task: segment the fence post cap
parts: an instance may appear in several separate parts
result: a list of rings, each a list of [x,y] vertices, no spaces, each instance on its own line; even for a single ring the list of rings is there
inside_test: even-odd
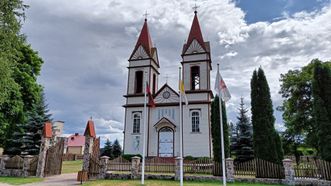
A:
[[[130,159],[142,159],[138,156],[134,156]]]
[[[107,156],[104,156],[100,157],[100,159],[109,159],[109,157]]]
[[[177,157],[174,159],[179,160],[184,159],[181,157]]]
[[[226,158],[226,161],[235,161],[231,158]]]
[[[286,162],[292,162],[292,160],[290,159],[284,159],[281,161]]]

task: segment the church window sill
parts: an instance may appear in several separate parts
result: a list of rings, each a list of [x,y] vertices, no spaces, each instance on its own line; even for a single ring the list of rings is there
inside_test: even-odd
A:
[[[141,133],[131,133],[131,135],[141,135]]]
[[[201,134],[201,132],[192,132],[189,134]]]

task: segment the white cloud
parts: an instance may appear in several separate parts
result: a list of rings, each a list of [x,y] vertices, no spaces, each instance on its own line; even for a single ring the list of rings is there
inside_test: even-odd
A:
[[[165,82],[165,76],[169,76],[168,83],[176,88],[177,83],[177,68],[181,59],[180,55],[182,45],[187,38],[193,15],[192,7],[194,2],[183,0],[177,1],[147,0],[143,1],[133,0],[124,1],[116,0],[86,0],[74,1],[60,0],[56,1],[48,0],[25,0],[31,6],[27,13],[27,20],[23,29],[32,45],[38,51],[45,62],[39,81],[44,85],[50,109],[54,112],[54,119],[66,120],[65,133],[73,133],[78,130],[84,130],[87,118],[92,115],[95,120],[96,126],[106,130],[96,129],[105,138],[124,140],[121,130],[123,130],[124,108],[120,107],[126,102],[122,96],[126,91],[128,58],[132,51],[143,22],[143,14],[146,9],[149,13],[149,26],[152,38],[158,49],[161,68],[160,84]],[[240,96],[245,97],[246,106],[250,106],[250,80],[253,70],[261,66],[265,69],[275,107],[281,104],[281,98],[278,94],[280,73],[284,73],[289,69],[298,68],[308,63],[311,59],[316,58],[327,60],[331,58],[331,5],[326,6],[322,10],[308,13],[302,12],[287,16],[273,23],[263,22],[247,24],[244,19],[245,13],[230,0],[206,0],[199,3],[200,7],[198,13],[204,39],[210,41],[213,61],[212,86],[216,73],[216,63],[220,62],[221,72],[232,94],[232,99],[228,104],[228,114],[230,119],[235,121],[236,108],[239,104]],[[281,118],[277,117],[277,126],[282,124]]]

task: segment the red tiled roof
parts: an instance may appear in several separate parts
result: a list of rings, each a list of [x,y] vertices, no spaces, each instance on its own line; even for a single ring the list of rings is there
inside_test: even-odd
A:
[[[192,24],[191,28],[187,41],[186,45],[186,49],[183,51],[185,52],[195,38],[201,46],[206,50],[205,45],[202,34],[199,23],[196,11],[195,14]]]
[[[52,124],[50,122],[46,122],[44,125],[43,132],[43,136],[46,138],[52,138]]]
[[[147,19],[146,18],[143,26],[139,37],[136,44],[135,48],[133,52],[134,53],[141,44],[145,50],[150,57],[152,57],[152,48],[153,46],[152,41],[150,36],[148,27],[147,23]]]
[[[75,146],[84,146],[85,144],[85,136],[81,135],[72,135],[66,138],[68,139],[67,143],[68,148],[69,147],[72,146],[70,147]]]
[[[84,134],[84,136],[88,135],[94,138],[96,137],[95,128],[94,129],[94,124],[93,120],[89,119],[91,120],[88,120],[86,128]]]

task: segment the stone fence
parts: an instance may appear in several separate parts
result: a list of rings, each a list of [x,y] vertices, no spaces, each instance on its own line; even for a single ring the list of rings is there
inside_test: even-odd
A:
[[[1,157],[0,155],[0,176],[5,176],[24,177],[31,176],[35,170],[36,168],[31,166],[33,166],[33,165],[31,161],[36,157],[29,155],[23,156],[23,158],[22,158],[19,156],[15,156],[11,158],[10,157],[6,155],[2,155]],[[14,166],[9,166],[9,162],[12,160],[14,164],[17,164]]]

